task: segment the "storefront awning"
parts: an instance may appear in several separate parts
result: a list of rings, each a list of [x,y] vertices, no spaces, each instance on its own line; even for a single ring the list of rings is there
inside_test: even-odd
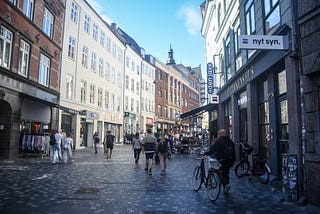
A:
[[[184,113],[180,115],[180,119],[186,119],[190,117],[199,115],[204,113],[208,111],[218,110],[218,104],[208,104],[204,106],[202,106],[200,107],[192,110],[188,112]]]

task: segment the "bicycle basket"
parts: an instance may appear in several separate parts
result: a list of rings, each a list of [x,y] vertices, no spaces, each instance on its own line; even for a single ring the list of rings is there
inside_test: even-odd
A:
[[[221,164],[218,160],[213,158],[209,158],[208,161],[210,170],[211,169],[215,169],[216,170],[220,169],[222,165]]]

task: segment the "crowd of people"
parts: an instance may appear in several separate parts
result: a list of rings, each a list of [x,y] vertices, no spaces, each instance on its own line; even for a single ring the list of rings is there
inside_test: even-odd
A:
[[[135,165],[139,162],[141,153],[143,152],[145,157],[145,172],[151,176],[154,163],[156,164],[160,164],[161,171],[161,175],[165,175],[167,170],[168,165],[167,160],[170,159],[173,151],[173,147],[176,146],[177,142],[183,144],[184,138],[185,136],[181,135],[175,136],[173,134],[164,132],[157,139],[153,134],[151,129],[147,129],[147,133],[136,133],[131,140],[134,160]],[[203,154],[208,155],[213,155],[222,163],[222,184],[226,192],[228,192],[230,188],[229,181],[229,172],[235,161],[234,143],[230,138],[227,130],[221,129],[218,133],[218,137],[210,147],[208,151]],[[62,163],[73,162],[72,153],[72,149],[74,145],[71,133],[66,133],[62,131],[54,131],[45,134],[45,148],[46,152],[51,153],[51,162],[53,165],[57,162]],[[115,136],[111,134],[110,129],[104,138],[102,143],[98,135],[98,131],[94,133],[93,138],[94,151],[96,155],[100,144],[103,143],[104,151],[107,159],[111,158],[115,140]],[[232,151],[231,154],[225,155],[228,149]]]

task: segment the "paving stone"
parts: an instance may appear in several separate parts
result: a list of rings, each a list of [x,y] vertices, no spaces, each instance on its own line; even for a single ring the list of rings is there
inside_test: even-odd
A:
[[[145,163],[143,153],[138,164],[134,163],[131,145],[116,145],[111,159],[106,159],[103,153],[94,154],[93,149],[83,149],[73,152],[75,163],[50,165],[50,159],[32,158],[22,158],[12,161],[0,161],[0,213],[50,213],[54,214],[63,213],[137,213],[141,214],[154,213],[189,213],[193,214],[204,213],[250,214],[263,213],[279,213],[283,214],[306,213],[306,208],[294,203],[282,202],[285,194],[269,185],[263,185],[254,180],[249,182],[248,178],[237,179],[231,170],[231,191],[229,195],[221,194],[218,200],[212,204],[208,198],[204,186],[197,192],[193,191],[191,180],[194,167],[200,163],[188,154],[174,154],[168,162],[167,175],[160,175],[160,165],[154,165],[152,177],[144,172]]]

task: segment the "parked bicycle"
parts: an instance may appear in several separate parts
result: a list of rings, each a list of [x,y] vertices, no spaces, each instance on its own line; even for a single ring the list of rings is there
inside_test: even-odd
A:
[[[260,158],[259,154],[253,153],[253,147],[248,144],[245,144],[241,143],[241,157],[240,161],[236,163],[235,168],[234,168],[236,176],[240,178],[247,175],[251,175],[249,180],[251,181],[252,177],[255,176],[259,182],[263,184],[267,184],[269,181],[271,172],[270,168],[266,162],[265,160]],[[248,156],[252,153],[253,156],[252,167],[249,161]],[[250,170],[250,174],[249,173]]]
[[[219,197],[222,184],[221,183],[221,166],[220,162],[216,159],[210,157],[208,158],[209,168],[207,173],[206,173],[204,160],[206,159],[206,156],[202,153],[200,158],[198,158],[194,154],[194,158],[201,159],[201,161],[199,165],[195,167],[193,174],[192,181],[194,191],[199,191],[203,183],[207,191],[207,194],[209,198],[212,202],[216,201]]]

